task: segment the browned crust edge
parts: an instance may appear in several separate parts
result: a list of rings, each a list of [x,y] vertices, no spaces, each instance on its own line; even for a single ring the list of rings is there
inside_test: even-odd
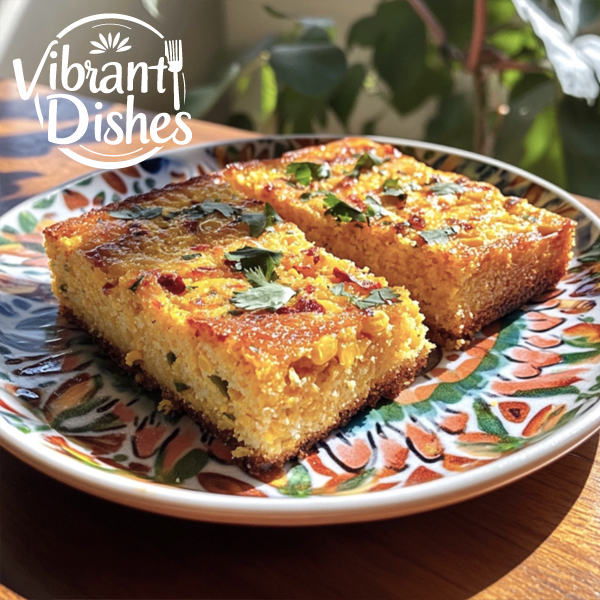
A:
[[[573,225],[568,224],[557,235],[549,251],[554,252],[557,258],[554,262],[553,268],[538,272],[537,277],[522,277],[523,273],[514,273],[514,279],[518,279],[518,284],[505,287],[502,293],[496,294],[496,300],[474,316],[467,324],[464,331],[459,335],[452,331],[439,327],[425,319],[425,323],[429,329],[428,337],[431,341],[448,349],[461,348],[480,330],[487,325],[522,307],[539,295],[555,287],[565,274],[570,260],[574,229]]]
[[[253,476],[263,476],[271,470],[282,468],[289,459],[304,458],[316,444],[327,436],[332,430],[344,426],[361,410],[375,406],[382,397],[394,397],[403,389],[413,382],[418,372],[425,367],[428,353],[419,356],[413,365],[401,367],[388,373],[383,379],[372,386],[367,397],[356,401],[354,406],[341,412],[337,421],[332,425],[306,438],[297,449],[280,456],[274,461],[269,461],[260,456],[233,457],[234,462]],[[85,322],[74,314],[70,308],[61,304],[59,310],[64,317],[91,336],[97,343],[103,352],[126,372],[135,376],[136,382],[149,391],[160,389],[164,399],[168,400],[177,411],[184,412],[202,428],[221,441],[231,450],[245,445],[234,438],[233,430],[222,430],[204,416],[202,412],[192,409],[184,400],[171,390],[163,388],[155,379],[136,364],[132,366],[126,364],[124,353],[99,333],[91,330]]]

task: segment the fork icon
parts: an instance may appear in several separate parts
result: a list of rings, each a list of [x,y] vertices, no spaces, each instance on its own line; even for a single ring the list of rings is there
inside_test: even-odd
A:
[[[182,44],[181,40],[177,40],[169,41],[165,40],[165,54],[168,64],[168,70],[173,73],[174,89],[174,109],[179,111],[180,107],[179,89],[178,80],[178,74],[182,69]]]

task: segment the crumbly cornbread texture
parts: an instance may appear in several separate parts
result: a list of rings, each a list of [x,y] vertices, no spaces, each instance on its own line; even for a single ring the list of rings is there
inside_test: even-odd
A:
[[[448,347],[459,347],[480,328],[522,305],[539,293],[555,285],[564,273],[571,255],[575,223],[570,220],[531,205],[524,199],[504,196],[491,184],[473,181],[456,173],[435,170],[387,144],[379,144],[367,139],[352,138],[286,153],[281,159],[232,164],[225,169],[224,176],[236,189],[271,203],[284,218],[297,224],[310,240],[324,247],[337,256],[349,259],[385,278],[393,285],[404,285],[419,303],[432,340]]]
[[[54,289],[64,313],[97,337],[124,366],[138,372],[138,381],[161,388],[168,404],[186,410],[234,448],[233,456],[252,472],[279,465],[312,445],[367,404],[376,402],[381,394],[394,395],[411,382],[430,350],[418,306],[401,287],[389,288],[386,281],[311,244],[297,226],[281,220],[270,207],[235,192],[217,174],[171,186],[56,224],[45,231]]]

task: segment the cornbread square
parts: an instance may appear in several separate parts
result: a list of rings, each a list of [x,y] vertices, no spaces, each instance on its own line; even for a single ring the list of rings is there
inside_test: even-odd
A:
[[[449,348],[461,346],[483,326],[514,310],[541,292],[555,285],[564,273],[570,259],[575,225],[573,221],[531,205],[522,198],[504,197],[496,187],[450,172],[438,171],[402,153],[391,145],[360,138],[350,138],[319,146],[309,147],[287,153],[280,159],[231,164],[224,171],[224,177],[234,188],[272,204],[282,217],[297,224],[309,239],[338,256],[370,268],[372,272],[387,279],[391,285],[404,285],[419,303],[432,340]]]
[[[162,390],[165,406],[184,410],[232,447],[236,461],[253,473],[279,465],[298,455],[365,406],[376,402],[381,395],[393,396],[414,380],[430,349],[419,308],[403,287],[388,288],[386,281],[309,243],[296,225],[282,221],[271,207],[235,192],[219,175],[211,175],[135,197],[51,226],[44,231],[55,293],[65,314],[98,339],[121,365],[136,372],[139,382]]]

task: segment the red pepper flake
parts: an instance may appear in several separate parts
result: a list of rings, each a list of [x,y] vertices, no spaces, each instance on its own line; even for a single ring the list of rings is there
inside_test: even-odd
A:
[[[315,290],[315,289],[314,285],[310,284],[307,284],[305,288],[306,293],[309,294],[313,293]]]
[[[158,278],[158,283],[164,288],[168,291],[176,295],[182,295],[186,291],[186,287],[183,279],[179,276],[172,274],[161,274]]]
[[[359,280],[353,276],[343,271],[336,267],[334,267],[333,271],[333,275],[341,282],[353,283],[365,290],[381,289],[382,285],[380,283],[366,280]]]
[[[199,244],[194,246],[193,247],[192,245],[191,250],[200,252],[208,250],[210,247],[209,245],[205,244]]]
[[[308,266],[296,265],[294,265],[294,268],[305,277],[315,277],[318,275],[317,274],[312,267]]]
[[[113,289],[116,287],[116,283],[105,283],[102,289],[104,295],[108,295],[112,289]]]
[[[182,227],[187,231],[190,233],[194,233],[198,230],[199,223],[197,220],[185,219],[182,223]]]
[[[419,216],[420,215],[413,215],[409,217],[409,222],[412,227],[418,230],[424,230],[426,226],[426,222],[424,218]]]
[[[315,265],[319,262],[320,259],[319,248],[315,247],[311,247],[313,248],[309,248],[306,252],[307,256],[313,257],[313,261]]]
[[[326,312],[323,306],[316,301],[305,296],[300,296],[293,307],[282,307],[274,311],[278,314],[285,314],[302,313],[311,312],[324,314]]]

